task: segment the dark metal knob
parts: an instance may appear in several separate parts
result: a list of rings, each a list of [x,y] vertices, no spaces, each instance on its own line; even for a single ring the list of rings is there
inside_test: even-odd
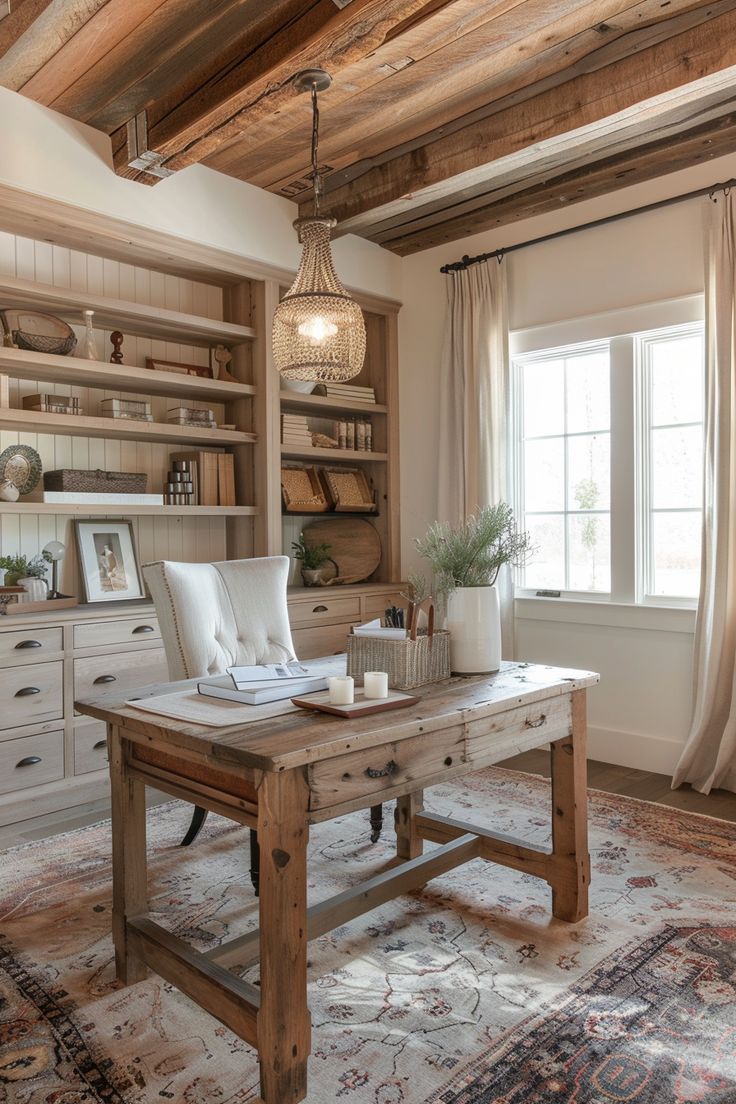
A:
[[[116,676],[110,674],[107,674],[96,677],[98,678],[94,679],[93,685],[98,685],[102,684],[111,683],[117,681]]]
[[[328,612],[328,607],[322,604],[313,608],[313,613],[324,612]]]
[[[41,642],[34,640],[25,640],[15,645],[15,649],[17,650],[33,648],[38,648],[42,647]]]
[[[525,722],[525,727],[530,728],[538,728],[542,726],[545,722],[546,718],[546,714],[541,714],[539,718],[533,721],[528,719]]]
[[[39,688],[35,687],[25,687],[16,691],[15,697],[23,697],[35,695],[41,692]]]
[[[396,761],[390,760],[383,769],[367,768],[365,772],[368,777],[374,779],[386,777],[390,777],[392,775],[399,769]]]
[[[138,634],[151,633],[155,631],[153,626],[147,625],[140,625],[132,630],[132,634]]]
[[[93,750],[100,750],[107,747],[106,739],[102,739],[98,741],[93,745]]]
[[[20,760],[16,765],[16,769],[18,768],[30,766],[38,764],[42,761],[41,757],[33,755],[32,756],[28,756]]]

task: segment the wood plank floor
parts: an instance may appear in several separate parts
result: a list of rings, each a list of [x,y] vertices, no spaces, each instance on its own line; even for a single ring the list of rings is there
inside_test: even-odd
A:
[[[588,760],[588,784],[590,788],[645,800],[696,813],[736,821],[736,794],[725,790],[713,790],[708,796],[693,790],[687,783],[676,790],[671,790],[671,778],[665,775]],[[504,767],[549,777],[549,753],[542,748],[518,755],[499,764]]]
[[[694,791],[687,785],[671,791],[669,776],[588,760],[588,781],[591,788],[641,799],[736,822],[736,793],[717,789],[707,796]],[[29,820],[10,826],[0,828],[0,850],[89,825],[109,816],[109,802],[100,802]],[[538,749],[524,753],[503,762],[500,766],[549,777],[549,754],[545,749]],[[150,791],[147,796],[149,806],[169,799],[165,795]],[[182,809],[182,835],[188,826],[190,817],[187,810]]]

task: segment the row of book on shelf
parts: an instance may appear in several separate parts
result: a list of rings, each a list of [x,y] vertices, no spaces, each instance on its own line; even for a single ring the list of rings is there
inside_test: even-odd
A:
[[[371,403],[376,403],[375,389],[371,386],[367,386],[348,383],[326,382],[319,387],[319,393],[329,398],[346,399]]]
[[[281,414],[281,441],[283,445],[297,448],[328,447],[365,452],[373,451],[373,429],[371,419],[363,416],[339,419],[333,422],[331,435],[310,430],[307,416],[292,414]]]
[[[169,458],[171,466],[168,472],[164,490],[164,504],[171,505],[236,506],[234,466],[234,456],[223,449],[200,449],[183,452],[172,453]]]

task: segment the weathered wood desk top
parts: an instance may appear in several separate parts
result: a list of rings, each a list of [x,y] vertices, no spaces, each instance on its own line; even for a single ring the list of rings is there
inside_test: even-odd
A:
[[[259,1051],[262,1094],[265,1104],[294,1104],[306,1096],[311,1027],[307,999],[307,941],[478,856],[547,880],[552,890],[552,911],[556,918],[574,923],[587,915],[588,866],[584,695],[599,680],[595,673],[521,663],[505,663],[497,675],[455,678],[417,690],[418,705],[352,720],[300,711],[256,721],[215,728],[146,712],[110,694],[77,705],[80,711],[107,722],[113,804],[113,928],[118,976],[128,984],[140,979],[149,967],[180,988]],[[260,928],[202,955],[146,917],[145,784],[224,815],[257,831],[261,851]],[[517,752],[549,744],[552,756],[552,848],[538,848],[474,825],[423,812],[422,789],[497,762]],[[307,846],[310,824],[396,797],[397,867],[312,908],[307,909]],[[240,981],[226,966],[243,967],[260,958],[261,988]],[[196,686],[195,681],[138,691],[137,699]],[[424,855],[423,840],[440,844]]]

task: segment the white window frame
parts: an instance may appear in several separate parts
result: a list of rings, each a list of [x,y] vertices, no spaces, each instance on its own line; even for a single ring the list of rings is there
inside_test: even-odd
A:
[[[511,332],[510,337],[512,430],[509,439],[509,462],[512,475],[511,491],[517,517],[523,517],[523,468],[519,455],[523,445],[520,394],[520,371],[514,360],[538,353],[562,355],[572,347],[609,342],[611,377],[610,437],[611,443],[611,485],[610,512],[616,523],[611,525],[611,588],[609,593],[560,590],[560,598],[537,596],[537,588],[521,588],[517,575],[515,590],[517,603],[586,604],[599,608],[639,609],[648,607],[680,609],[690,616],[697,606],[696,599],[646,595],[643,576],[645,527],[644,498],[642,491],[643,438],[648,426],[641,414],[642,369],[636,358],[642,344],[637,338],[665,328],[692,328],[704,320],[704,297],[699,294]]]

